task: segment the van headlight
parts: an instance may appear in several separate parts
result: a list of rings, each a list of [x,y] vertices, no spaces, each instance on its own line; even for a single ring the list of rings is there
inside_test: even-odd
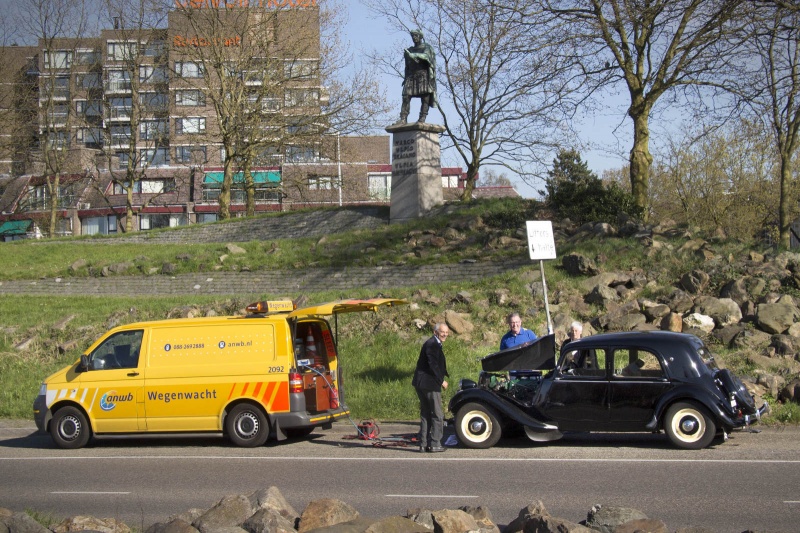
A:
[[[43,382],[40,387],[39,394],[41,396],[42,396],[46,395],[47,389],[47,384]]]

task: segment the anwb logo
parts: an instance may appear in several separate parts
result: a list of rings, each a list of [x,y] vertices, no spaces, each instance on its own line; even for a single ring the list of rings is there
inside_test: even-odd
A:
[[[111,411],[116,407],[116,403],[121,402],[128,402],[133,401],[133,396],[130,392],[126,395],[119,395],[116,391],[111,390],[113,391],[109,391],[102,396],[100,400],[100,406],[102,410],[107,411]]]

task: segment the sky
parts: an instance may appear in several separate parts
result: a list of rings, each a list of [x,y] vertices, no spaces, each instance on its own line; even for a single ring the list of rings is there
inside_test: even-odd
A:
[[[577,129],[582,144],[596,148],[579,150],[583,159],[598,177],[602,177],[603,171],[620,168],[627,163],[627,153],[630,149],[629,139],[632,133],[632,125],[625,118],[624,106],[618,98],[610,97],[605,111],[594,112],[591,116],[579,117]],[[395,31],[384,20],[374,17],[360,0],[337,0],[348,5],[349,16],[346,39],[350,41],[354,52],[378,49],[387,51],[396,50],[399,57],[403,48],[409,46],[408,36]],[[402,81],[400,77],[380,74],[386,87],[389,100],[396,103],[398,116],[401,100],[400,88]],[[543,188],[543,184],[528,185],[509,175],[505,169],[496,169],[500,172],[506,172],[521,195],[527,198],[539,197],[537,190]],[[466,167],[453,154],[442,153],[442,165]],[[427,121],[442,124],[442,119],[436,110],[431,110]],[[411,113],[412,118],[418,112],[419,100],[413,99]]]

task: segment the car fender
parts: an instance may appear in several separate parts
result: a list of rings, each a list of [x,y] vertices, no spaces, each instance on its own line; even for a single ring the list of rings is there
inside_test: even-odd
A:
[[[529,428],[535,431],[551,431],[558,430],[557,426],[535,419],[510,402],[489,391],[478,388],[473,388],[460,391],[450,400],[448,407],[450,411],[454,413],[464,404],[470,402],[477,402],[491,407],[498,411],[502,416]]]
[[[675,388],[664,394],[660,397],[655,407],[653,416],[646,426],[646,429],[653,431],[660,429],[660,423],[668,407],[676,401],[693,401],[702,405],[714,416],[718,423],[726,427],[732,428],[739,425],[733,419],[730,412],[726,412],[721,406],[725,402],[720,396],[714,394],[705,388],[694,385],[687,384]]]

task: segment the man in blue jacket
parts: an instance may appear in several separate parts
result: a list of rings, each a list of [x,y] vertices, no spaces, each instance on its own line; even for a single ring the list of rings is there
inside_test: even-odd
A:
[[[520,314],[515,312],[508,315],[507,320],[509,330],[501,339],[500,346],[500,350],[505,350],[527,342],[536,340],[537,338],[536,334],[529,330],[522,327]]]
[[[448,383],[444,377],[449,377],[442,345],[449,334],[449,328],[445,323],[435,324],[434,335],[423,344],[418,360],[412,382],[420,401],[420,430],[419,434],[420,452],[442,452],[446,450],[442,445],[444,418],[441,394],[442,389],[447,389]]]

